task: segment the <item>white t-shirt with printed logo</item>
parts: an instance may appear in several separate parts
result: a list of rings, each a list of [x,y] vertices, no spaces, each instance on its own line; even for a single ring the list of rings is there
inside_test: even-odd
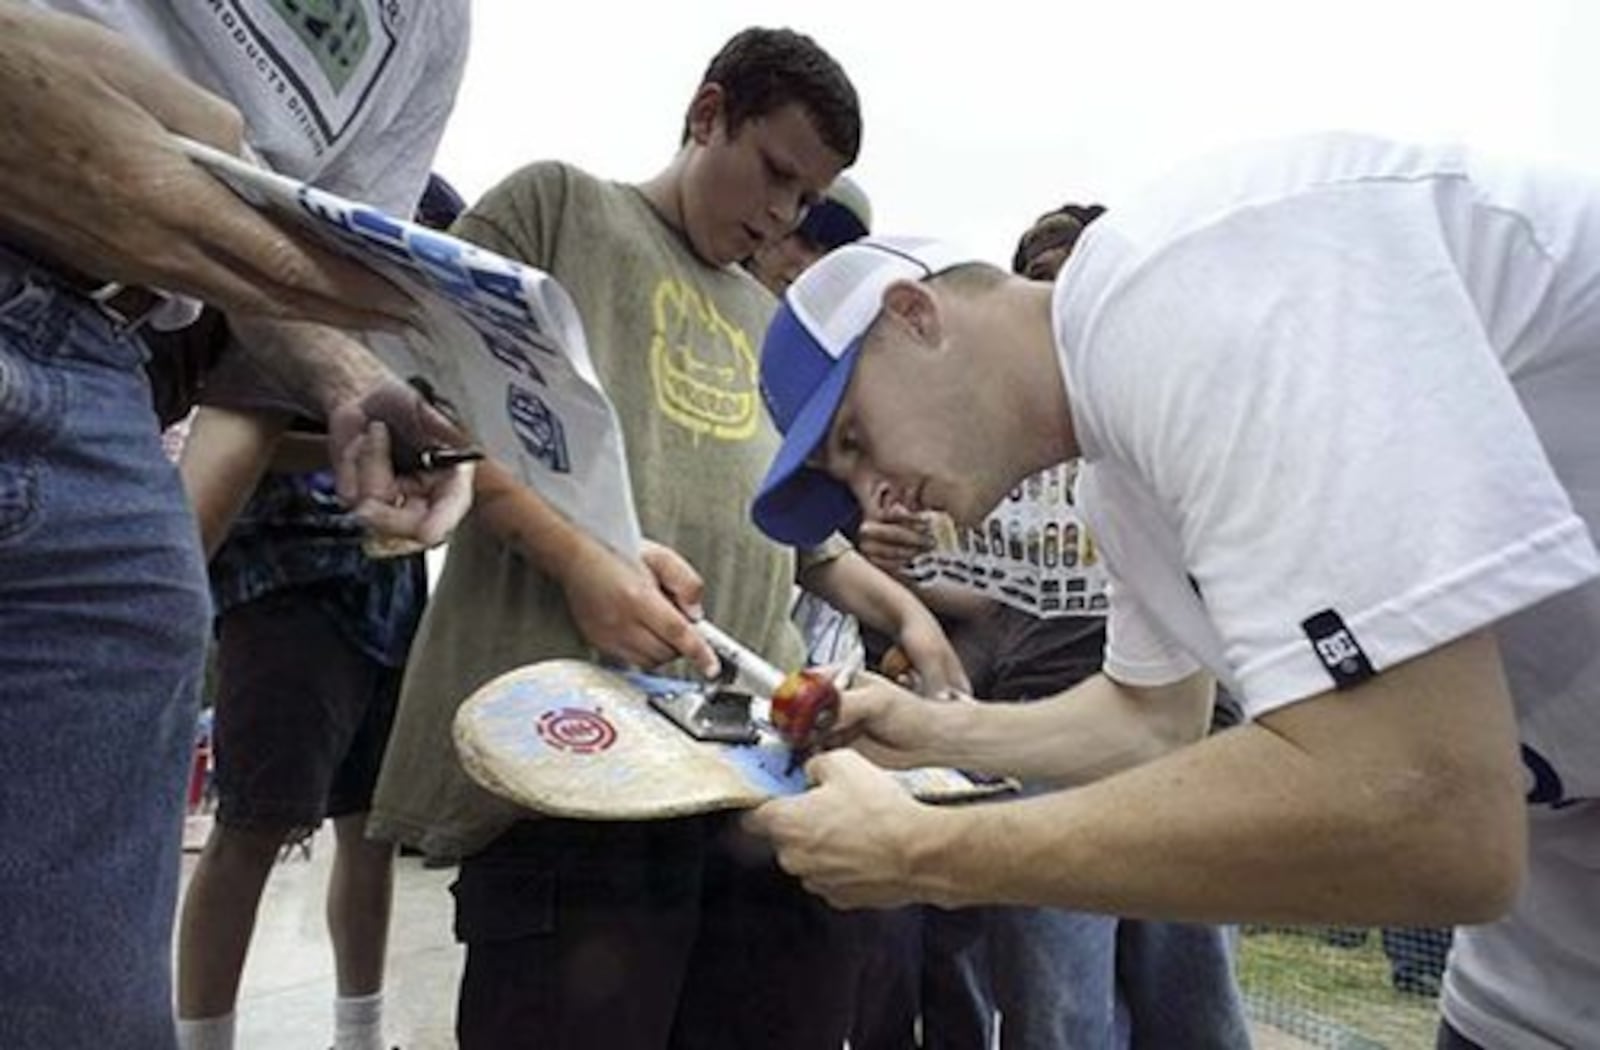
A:
[[[1112,676],[1139,685],[1168,682],[1206,665],[1255,716],[1362,678],[1494,624],[1513,691],[1529,774],[1534,873],[1508,919],[1460,932],[1446,985],[1445,1014],[1462,1033],[1488,1046],[1592,1046],[1600,1029],[1600,564],[1593,538],[1600,530],[1600,181],[1519,170],[1457,149],[1416,147],[1347,134],[1251,146],[1184,171],[1090,227],[1058,279],[1053,317],[1075,425],[1085,456],[1079,502],[1114,578],[1106,666]]]
[[[32,0],[37,7],[83,17],[128,36],[152,56],[238,107],[245,117],[248,143],[271,168],[402,216],[409,216],[424,186],[464,68],[469,32],[469,0],[350,0],[337,4],[248,0],[176,0],[159,4],[126,0]]]
[[[251,158],[275,170],[404,217],[411,215],[424,187],[463,72],[469,37],[469,0],[349,0],[330,12],[326,5],[262,0],[192,0],[155,4],[125,0],[31,0],[37,7],[87,19],[123,34],[156,59],[234,105],[243,114]],[[183,328],[199,317],[200,302],[171,295],[150,319],[159,330]]]

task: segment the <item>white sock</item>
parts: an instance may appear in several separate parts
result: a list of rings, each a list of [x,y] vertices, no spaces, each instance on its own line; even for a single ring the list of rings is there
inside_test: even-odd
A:
[[[235,1024],[236,1014],[232,1012],[218,1017],[194,1019],[177,1018],[178,1047],[182,1050],[234,1050]]]
[[[370,995],[355,997],[337,997],[334,1004],[335,1022],[334,1050],[383,1050],[382,991]]]

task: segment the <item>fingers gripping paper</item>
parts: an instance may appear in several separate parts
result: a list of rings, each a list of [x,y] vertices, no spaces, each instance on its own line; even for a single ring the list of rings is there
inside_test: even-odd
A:
[[[369,266],[405,290],[420,306],[416,322],[403,336],[377,335],[367,340],[374,352],[401,375],[421,374],[458,407],[478,443],[561,512],[621,555],[637,558],[640,538],[619,423],[596,375],[578,314],[569,295],[550,275],[450,236],[403,220],[181,138],[180,146],[250,203],[312,234],[321,242]]]

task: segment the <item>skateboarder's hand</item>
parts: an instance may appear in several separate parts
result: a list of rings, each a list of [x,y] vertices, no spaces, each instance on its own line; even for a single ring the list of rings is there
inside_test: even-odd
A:
[[[780,866],[798,878],[807,889],[839,908],[886,907],[928,898],[913,885],[915,847],[923,820],[938,819],[935,809],[914,801],[889,775],[858,754],[845,750],[824,753],[808,761],[805,772],[816,786],[803,794],[768,801],[742,818],[745,828],[772,841]]]
[[[399,327],[413,306],[397,288],[356,264],[314,246],[264,218],[172,145],[170,131],[236,154],[243,141],[244,120],[233,106],[163,67],[119,35],[80,18],[9,4],[0,6],[0,98],[5,99],[6,115],[0,126],[0,233],[45,261],[77,270],[89,278],[190,294],[232,313],[313,320],[348,328]]]
[[[632,565],[599,543],[585,539],[563,570],[561,581],[572,616],[584,638],[601,653],[640,668],[653,668],[682,656],[708,677],[715,675],[719,665],[716,654],[692,627],[691,619],[704,615],[699,606],[703,585],[698,573],[678,553],[647,540],[642,550],[643,564]]]
[[[852,747],[884,767],[901,769],[943,764],[943,741],[958,738],[960,721],[977,703],[966,697],[932,702],[876,674],[861,672],[854,677],[851,687],[842,692],[838,722],[823,743],[829,748]]]

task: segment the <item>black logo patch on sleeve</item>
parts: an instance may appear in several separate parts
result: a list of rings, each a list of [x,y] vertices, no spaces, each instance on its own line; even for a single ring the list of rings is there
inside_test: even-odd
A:
[[[1332,678],[1337,689],[1351,688],[1374,676],[1375,671],[1354,635],[1334,610],[1328,609],[1315,614],[1303,621],[1301,625],[1319,659]]]

